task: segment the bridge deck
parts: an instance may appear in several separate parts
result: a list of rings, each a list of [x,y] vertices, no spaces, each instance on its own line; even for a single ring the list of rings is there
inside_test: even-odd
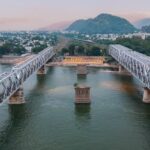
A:
[[[29,58],[22,63],[19,64],[12,68],[11,72],[7,73],[4,73],[0,75],[0,102],[4,102],[2,101],[9,99],[9,97],[13,95],[16,92],[26,79],[28,79],[30,76],[31,75],[45,64],[48,60],[52,58],[55,54],[52,47],[50,47],[45,49],[37,55],[34,56]]]
[[[128,48],[121,45],[110,45],[109,50],[109,54],[116,60],[125,68],[134,76],[142,83],[144,87],[146,87],[150,89],[150,57],[140,53],[134,51]]]

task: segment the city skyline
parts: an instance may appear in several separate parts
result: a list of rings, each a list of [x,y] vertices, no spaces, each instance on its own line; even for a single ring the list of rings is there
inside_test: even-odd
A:
[[[111,0],[113,1],[105,0],[84,0],[82,1],[78,0],[74,1],[70,0],[64,0],[60,2],[61,1],[55,0],[56,1],[48,0],[31,0],[33,1],[26,0],[22,0],[20,1],[16,0],[8,1],[10,0],[6,0],[1,2],[0,9],[0,30],[28,30],[37,29],[51,25],[66,24],[64,23],[75,21],[73,20],[82,19],[92,18],[94,17],[101,13],[108,13],[122,17],[126,18],[127,19],[132,23],[140,19],[145,18],[150,18],[150,14],[149,7],[150,1],[146,0],[139,0],[138,2],[135,0]]]

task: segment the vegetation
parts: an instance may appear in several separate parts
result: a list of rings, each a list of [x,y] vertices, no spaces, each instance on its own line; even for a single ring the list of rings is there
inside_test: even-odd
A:
[[[45,44],[41,44],[37,45],[37,46],[32,48],[32,53],[38,54],[36,53],[38,53],[47,47],[47,45]]]
[[[109,55],[107,53],[108,46],[111,44],[120,44],[132,49],[135,51],[142,53],[146,55],[150,56],[150,37],[144,40],[138,37],[133,37],[135,38],[119,38],[115,40],[117,41],[107,40],[100,40],[94,41],[97,43],[91,43],[81,42],[74,40],[67,45],[67,46],[62,49],[61,54],[64,55],[66,54],[71,55],[79,55],[96,56],[105,56]]]
[[[104,51],[103,53],[104,49],[103,48],[97,45],[93,45],[92,43],[92,45],[83,43],[81,42],[74,42],[76,41],[72,42],[67,46],[68,47],[62,48],[61,53],[62,55],[66,55],[75,56],[73,55],[78,56],[99,56],[104,55]]]
[[[125,19],[115,16],[107,14],[102,14],[93,19],[83,20],[79,20],[75,22],[71,25],[70,26],[67,30],[70,31],[74,31],[86,34],[108,34],[112,33],[115,34],[132,33],[138,30],[130,23]]]
[[[114,43],[123,45],[128,47],[134,50],[139,52],[150,56],[150,38],[148,38],[144,40],[140,38],[131,38],[133,39],[127,38],[123,38],[125,39],[120,38],[118,39],[114,42]]]
[[[144,40],[140,38],[136,37],[132,38],[119,38],[115,40],[117,41],[103,40],[97,41],[97,43],[99,43],[101,45],[105,45],[107,47],[111,44],[120,44],[132,49],[133,50],[139,52],[143,54],[149,55],[150,57],[150,38],[148,38]]]
[[[89,48],[86,52],[87,55],[90,56],[98,56],[102,55],[102,53],[99,47],[93,46],[93,48],[92,46],[90,50]]]
[[[7,42],[5,43],[1,46],[0,47],[0,56],[4,55],[13,54],[20,55],[25,53],[26,51],[26,49],[22,46],[18,44],[15,44],[11,42]]]

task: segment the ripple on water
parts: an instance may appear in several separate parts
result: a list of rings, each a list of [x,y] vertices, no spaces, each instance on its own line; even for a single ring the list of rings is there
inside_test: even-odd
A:
[[[96,69],[97,71],[90,72],[84,82],[91,86],[91,93],[92,101],[91,105],[79,106],[74,105],[74,89],[73,85],[77,80],[77,78],[74,69],[70,70],[67,68],[56,67],[49,72],[46,76],[47,77],[36,80],[29,79],[24,86],[25,88],[25,95],[29,100],[25,105],[25,107],[14,107],[13,113],[9,112],[6,108],[0,109],[0,122],[4,120],[0,129],[0,139],[4,137],[3,147],[0,142],[0,150],[78,150],[90,150],[94,148],[94,150],[149,150],[150,136],[150,107],[137,101],[141,99],[136,94],[134,90],[138,90],[132,85],[131,78],[122,77],[122,75],[109,73],[102,73]],[[79,79],[78,83],[82,83]],[[26,92],[29,88],[30,92]],[[4,136],[1,134],[5,133]]]
[[[123,92],[130,91],[131,93],[135,91],[136,90],[134,85],[129,83],[125,83],[125,84],[120,82],[114,81],[104,81],[100,83],[99,86],[105,88],[117,91]],[[137,87],[137,89],[141,90],[140,89],[140,88]]]
[[[49,94],[61,94],[68,93],[68,89],[69,91],[74,88],[72,87],[74,86],[67,85],[69,86],[61,86],[54,88],[48,89],[46,92]]]

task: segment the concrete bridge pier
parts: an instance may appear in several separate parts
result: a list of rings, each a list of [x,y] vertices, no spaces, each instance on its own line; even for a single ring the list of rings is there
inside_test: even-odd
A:
[[[121,65],[119,65],[119,72],[124,72],[125,70],[123,66]]]
[[[23,88],[22,84],[19,89],[9,98],[9,102],[8,103],[12,105],[20,104],[24,104],[25,102]]]
[[[150,89],[146,88],[144,88],[143,101],[145,103],[150,103]]]
[[[76,86],[75,89],[75,99],[76,99],[75,103],[78,104],[90,104],[91,103],[90,94],[90,87],[84,86]]]
[[[37,75],[42,75],[46,74],[46,66],[44,65],[37,71]]]

